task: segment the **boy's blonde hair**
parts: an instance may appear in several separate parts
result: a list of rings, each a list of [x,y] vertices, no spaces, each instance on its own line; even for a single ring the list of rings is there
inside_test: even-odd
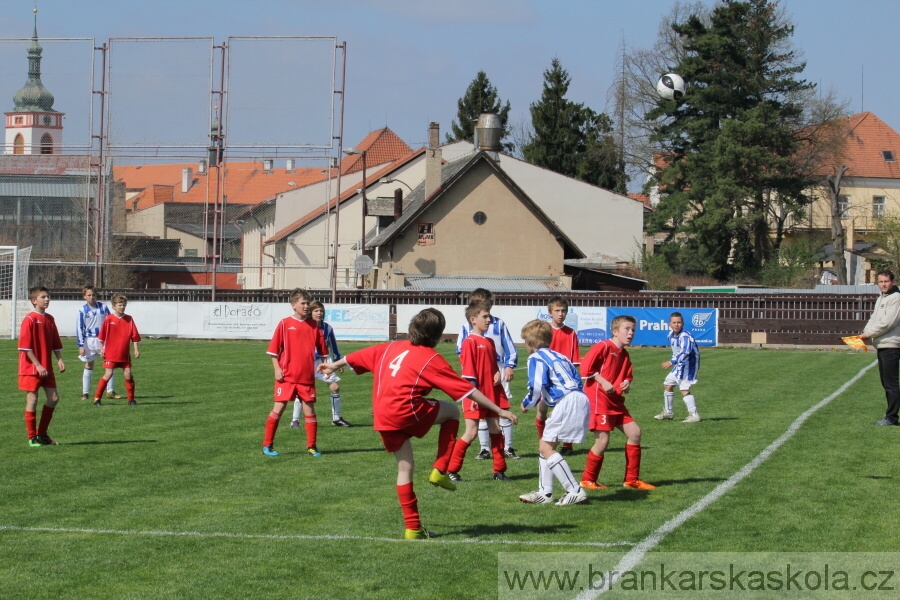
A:
[[[488,310],[490,310],[494,303],[494,294],[485,288],[477,288],[471,292],[468,299],[470,304],[477,302],[482,302],[488,305]]]
[[[120,303],[127,305],[128,301],[126,296],[122,294],[116,294],[112,295],[110,302],[113,305]]]
[[[482,311],[490,312],[490,306],[485,302],[471,302],[465,311],[465,315],[468,323],[473,318],[477,317]]]
[[[633,316],[627,315],[619,315],[612,320],[611,327],[611,331],[616,331],[620,327],[622,323],[626,322],[630,322],[631,324],[636,325],[636,320]]]
[[[300,288],[296,288],[290,292],[289,297],[289,303],[292,304],[296,302],[301,298],[307,300],[308,303],[311,299],[309,292]]]
[[[560,306],[568,310],[569,304],[567,300],[563,296],[557,295],[548,300],[548,311],[552,310],[554,306]]]
[[[547,321],[536,319],[527,323],[521,330],[521,337],[528,347],[534,350],[542,348],[549,347],[552,339],[553,333],[552,325]]]
[[[82,290],[82,294],[83,296],[89,291],[95,291],[95,286],[91,285],[85,285]]]
[[[38,286],[30,288],[29,293],[30,300],[33,302],[38,296],[42,292],[46,292],[49,294],[48,288],[41,286]]]
[[[426,308],[413,317],[410,322],[408,330],[410,343],[416,346],[425,346],[433,348],[439,343],[446,325],[445,319],[442,313],[434,308]]]

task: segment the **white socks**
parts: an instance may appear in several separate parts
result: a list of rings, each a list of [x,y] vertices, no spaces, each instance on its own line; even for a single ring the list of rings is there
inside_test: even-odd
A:
[[[567,492],[573,493],[577,493],[579,489],[579,483],[575,478],[571,470],[564,457],[557,452],[553,454],[550,458],[546,460],[548,470],[552,473],[551,480],[551,491],[552,489],[552,476],[555,476],[560,482]]]
[[[294,402],[293,414],[292,421],[299,421],[300,419],[302,408],[302,404],[299,399],[295,399]]]
[[[82,379],[83,394],[90,394],[94,392],[91,388],[91,384],[93,369],[84,369]],[[114,391],[114,373],[108,381],[106,391],[110,392]]]
[[[669,414],[673,413],[674,392],[664,391],[664,412]]]
[[[509,450],[513,445],[512,438],[513,440],[513,425],[511,421],[507,419],[502,418],[498,420],[502,433],[504,437],[504,449]]]
[[[480,450],[484,451],[485,450],[489,452],[491,447],[488,426],[485,420],[480,420],[478,426],[478,438],[480,445]]]
[[[697,415],[697,410],[694,395],[690,394],[683,397],[684,402],[687,408],[690,415]]]
[[[341,399],[340,394],[335,394],[331,393],[332,422],[341,418]]]

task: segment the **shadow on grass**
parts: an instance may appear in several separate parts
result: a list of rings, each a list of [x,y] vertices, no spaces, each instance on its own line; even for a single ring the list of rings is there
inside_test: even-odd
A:
[[[125,444],[155,443],[158,443],[158,440],[112,440],[108,441],[99,441],[67,442],[65,446],[90,445],[102,445]]]
[[[441,537],[449,535],[458,535],[471,538],[490,537],[501,535],[520,534],[524,533],[542,535],[555,534],[572,531],[579,529],[576,525],[564,524],[532,525],[527,525],[508,523],[500,523],[498,524],[483,524],[461,527],[434,525]]]

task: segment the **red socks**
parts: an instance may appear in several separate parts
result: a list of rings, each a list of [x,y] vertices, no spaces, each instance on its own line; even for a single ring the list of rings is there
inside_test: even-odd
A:
[[[537,431],[538,437],[541,440],[543,435],[545,426],[545,420],[536,418],[535,421]]]
[[[272,447],[274,439],[279,423],[280,415],[273,410],[268,417],[265,426],[263,445],[265,447]]]
[[[625,444],[625,482],[639,480],[640,465],[641,459],[641,446],[638,444]]]
[[[595,454],[592,450],[589,450],[587,456],[585,467],[581,480],[586,482],[597,483],[604,458],[604,456]]]
[[[459,423],[459,419],[455,419],[446,421],[440,425],[437,454],[433,467],[443,473],[447,472],[450,459],[456,442]]]
[[[35,411],[25,411],[24,416],[26,427],[27,435],[29,440],[37,435],[37,431],[36,424],[37,420]]]
[[[135,397],[135,382],[133,378],[131,379],[126,379],[124,384],[126,389],[127,401],[133,401]]]
[[[421,529],[421,523],[417,505],[417,498],[413,489],[413,483],[409,483],[401,485],[397,485],[397,492],[404,519],[406,529],[415,530]]]
[[[461,438],[458,438],[455,443],[447,470],[449,472],[459,472],[463,464],[466,453],[472,443],[466,441]]]
[[[98,384],[94,397],[96,399],[102,398],[104,392],[108,383],[108,379],[104,378],[101,378]]]
[[[37,435],[46,435],[48,431],[49,424],[52,418],[55,407],[50,407],[44,404],[42,411],[40,421],[37,430]]]
[[[317,438],[317,417],[315,415],[305,417],[305,428],[307,436],[307,448],[315,447]]]
[[[505,472],[507,466],[504,453],[504,437],[502,433],[490,433],[490,440],[491,448],[493,459],[493,473]]]

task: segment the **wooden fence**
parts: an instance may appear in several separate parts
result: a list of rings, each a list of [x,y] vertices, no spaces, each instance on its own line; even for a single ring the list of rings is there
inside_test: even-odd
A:
[[[712,294],[677,292],[654,292],[632,293],[572,291],[565,295],[572,306],[629,306],[647,308],[719,308],[719,344],[754,344],[753,334],[765,333],[765,344],[812,345],[840,345],[840,337],[861,332],[873,309],[877,295],[821,294],[807,293],[785,294]],[[402,290],[354,290],[337,292],[336,302],[342,304],[420,304],[426,306],[461,305],[466,303],[468,292],[414,292]],[[152,301],[207,301],[211,299],[209,290],[187,289],[165,290],[118,290],[131,300]],[[230,290],[216,292],[217,301],[256,303],[287,303],[288,290]],[[553,293],[497,293],[495,305],[500,306],[520,306],[545,305]],[[80,290],[53,290],[54,299],[77,300],[82,297]],[[312,290],[312,296],[329,304],[331,292]],[[106,299],[114,290],[102,290],[101,296]],[[395,317],[396,309],[391,309],[391,316]]]

